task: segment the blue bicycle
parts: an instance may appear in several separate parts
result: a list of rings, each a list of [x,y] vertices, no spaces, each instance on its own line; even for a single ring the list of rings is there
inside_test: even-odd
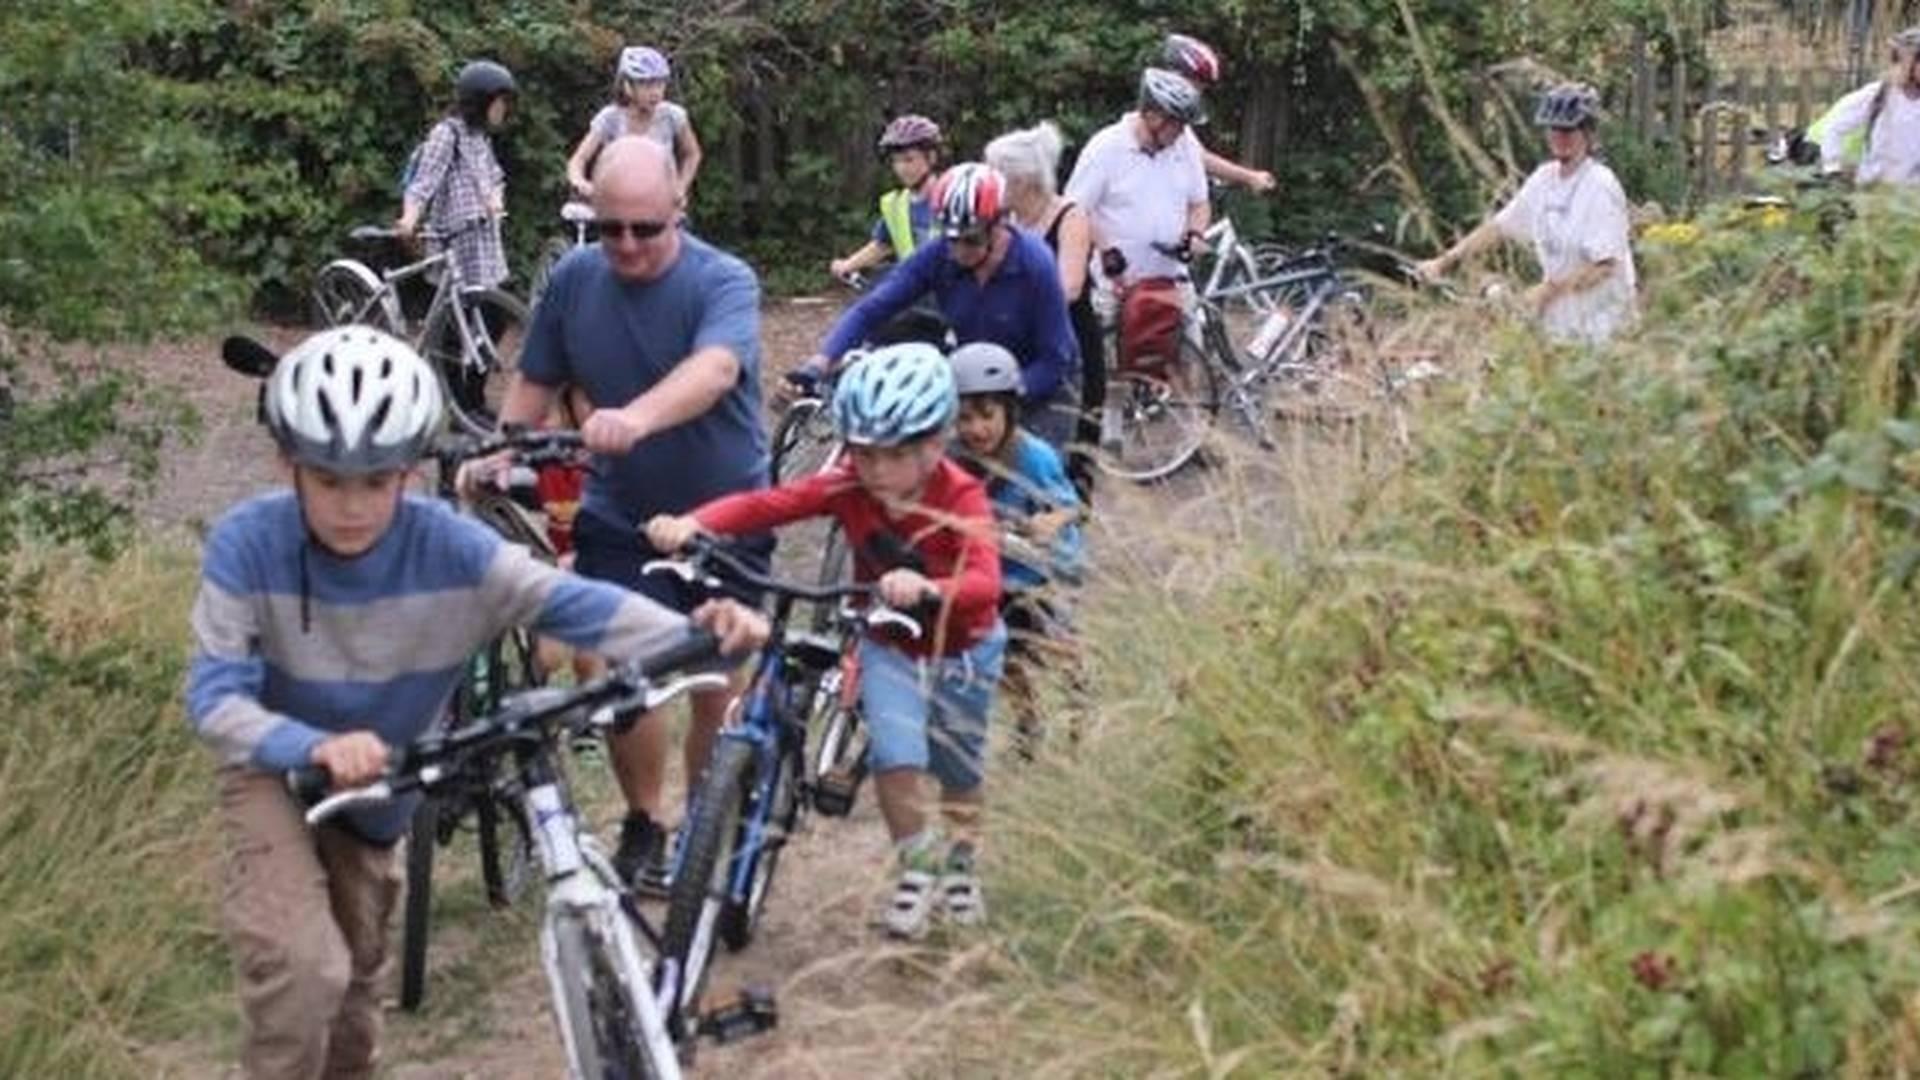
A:
[[[756,930],[785,844],[795,832],[807,806],[821,799],[824,755],[807,756],[809,727],[845,731],[835,714],[848,712],[850,702],[838,680],[850,649],[867,629],[886,625],[917,639],[923,627],[914,617],[880,604],[872,585],[839,584],[804,586],[780,582],[758,573],[722,545],[700,537],[678,559],[653,561],[645,568],[714,587],[725,581],[767,591],[773,598],[771,630],[736,718],[719,734],[684,823],[675,859],[662,947],[666,955],[680,959],[682,1006],[692,1014],[705,982],[717,938],[735,951],[746,947]],[[792,612],[800,601],[831,608],[835,613],[825,633],[790,628]]]

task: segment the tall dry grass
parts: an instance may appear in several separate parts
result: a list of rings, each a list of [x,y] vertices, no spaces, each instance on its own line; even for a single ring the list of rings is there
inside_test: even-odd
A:
[[[142,1045],[190,1031],[217,1039],[228,1015],[224,951],[206,914],[212,907],[211,768],[189,733],[178,701],[186,649],[184,616],[196,578],[192,556],[184,550],[145,547],[108,565],[33,553],[40,604],[13,605],[14,617],[0,625],[0,694],[7,716],[0,728],[0,1075],[26,1077],[140,1076],[148,1072],[139,1055]]]
[[[1641,332],[1603,352],[1561,351],[1462,316],[1448,353],[1492,365],[1424,406],[1417,449],[1398,468],[1316,501],[1300,486],[1338,466],[1291,459],[1253,486],[1266,534],[1205,525],[1221,516],[1165,504],[1086,619],[1096,690],[1080,746],[1001,783],[992,890],[1012,967],[978,1020],[1007,1075],[1903,1075],[1920,1066],[1920,975],[1914,962],[1920,715],[1911,575],[1920,558],[1920,425],[1910,415],[1919,350],[1920,214],[1908,203],[1869,201],[1829,239],[1820,214],[1763,222],[1728,211],[1706,220],[1704,240],[1643,251],[1652,304]]]

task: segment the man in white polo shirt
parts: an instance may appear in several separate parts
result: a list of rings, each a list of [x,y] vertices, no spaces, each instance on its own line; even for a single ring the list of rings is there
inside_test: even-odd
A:
[[[1206,123],[1201,91],[1184,76],[1164,68],[1147,68],[1142,75],[1138,108],[1092,136],[1080,155],[1066,189],[1067,198],[1084,209],[1089,216],[1096,264],[1106,285],[1094,294],[1103,317],[1111,316],[1117,288],[1148,278],[1186,278],[1185,264],[1155,246],[1184,249],[1197,242],[1211,220],[1203,156],[1197,139],[1186,137],[1189,126]]]

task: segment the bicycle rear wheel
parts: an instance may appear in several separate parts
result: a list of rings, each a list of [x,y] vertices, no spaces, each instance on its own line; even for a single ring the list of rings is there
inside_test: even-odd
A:
[[[1176,358],[1159,370],[1117,370],[1111,373],[1102,432],[1103,442],[1095,462],[1109,475],[1146,483],[1163,478],[1182,468],[1199,451],[1219,409],[1219,390],[1215,370],[1199,346],[1183,334]]]
[[[664,953],[681,961],[680,1003],[675,1016],[689,1015],[705,987],[719,926],[731,901],[731,880],[736,859],[754,856],[739,847],[754,798],[754,746],[740,739],[723,737],[716,743],[692,806],[672,884],[662,946]]]
[[[812,755],[811,776],[815,809],[824,816],[846,816],[851,812],[866,771],[866,739],[857,708],[857,666],[850,656],[836,668],[821,675],[810,705],[809,730],[819,732]]]
[[[423,338],[423,354],[442,375],[455,425],[470,433],[484,435],[493,432],[506,389],[517,373],[530,319],[528,307],[514,295],[498,288],[468,290],[457,299],[458,310],[451,303],[438,308]]]
[[[635,984],[633,973],[623,976],[616,950],[578,914],[568,913],[551,917],[544,943],[552,950],[549,959],[562,1034],[572,1061],[573,1075],[594,1080],[662,1080],[680,1075],[677,1059],[665,1065],[648,1048],[641,1023],[640,986]]]

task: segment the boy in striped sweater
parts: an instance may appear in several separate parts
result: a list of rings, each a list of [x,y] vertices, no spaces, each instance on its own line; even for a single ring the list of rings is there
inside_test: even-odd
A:
[[[440,427],[443,405],[436,375],[408,346],[370,327],[343,327],[316,334],[279,361],[265,389],[265,419],[291,475],[291,490],[253,498],[231,509],[207,537],[201,587],[191,618],[196,645],[186,688],[188,717],[219,758],[218,798],[226,849],[221,905],[246,1022],[240,1062],[249,1077],[371,1076],[380,1027],[378,978],[385,958],[388,916],[401,886],[393,847],[408,827],[414,800],[400,799],[309,830],[281,775],[292,767],[323,766],[337,786],[358,786],[381,776],[393,751],[420,736],[444,709],[469,653],[515,624],[618,659],[645,656],[679,640],[690,620],[636,595],[554,569],[443,504],[404,493],[408,476]],[[730,653],[756,647],[768,630],[757,612],[723,601],[695,611],[691,621],[713,630]]]

